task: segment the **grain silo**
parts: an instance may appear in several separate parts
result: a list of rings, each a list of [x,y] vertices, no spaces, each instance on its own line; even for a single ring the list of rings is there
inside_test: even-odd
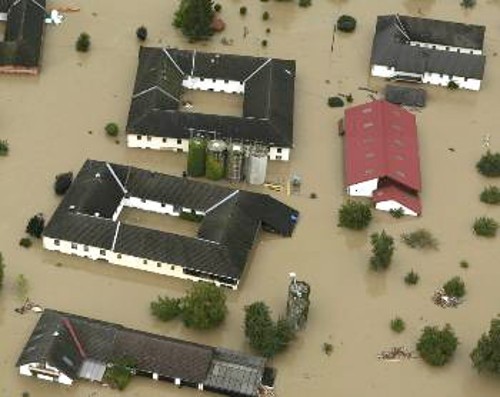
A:
[[[259,145],[255,145],[250,147],[247,154],[246,173],[246,181],[250,184],[256,185],[260,185],[264,183],[266,178],[267,167],[268,157],[268,152],[267,148]]]
[[[196,177],[200,177],[205,175],[206,150],[207,146],[206,140],[201,136],[195,136],[190,139],[189,143],[189,147],[187,163],[187,172],[189,176]]]
[[[226,152],[227,146],[225,142],[221,140],[210,140],[207,146],[206,163],[206,178],[214,180],[218,180],[223,178],[225,174],[225,162]]]
[[[245,157],[245,154],[243,145],[239,143],[231,143],[228,150],[227,167],[226,175],[227,179],[233,182],[239,182],[243,180],[244,174],[243,169]]]

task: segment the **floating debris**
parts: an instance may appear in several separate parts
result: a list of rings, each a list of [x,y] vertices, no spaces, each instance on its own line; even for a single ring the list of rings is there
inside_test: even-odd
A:
[[[42,313],[44,309],[39,305],[32,302],[31,302],[29,298],[27,298],[24,304],[20,307],[15,309],[15,312],[19,314],[24,314],[28,311],[32,311],[36,313]]]
[[[276,397],[276,394],[273,387],[262,385],[259,388],[258,393],[259,397]]]
[[[410,359],[419,358],[414,353],[407,348],[403,346],[399,347],[392,347],[391,349],[380,352],[377,356],[378,360],[391,361],[400,361],[404,359]]]
[[[432,299],[433,303],[443,308],[451,308],[449,307],[455,308],[459,306],[464,301],[459,298],[451,296],[446,295],[446,294],[443,288],[438,288],[434,293],[432,297]]]

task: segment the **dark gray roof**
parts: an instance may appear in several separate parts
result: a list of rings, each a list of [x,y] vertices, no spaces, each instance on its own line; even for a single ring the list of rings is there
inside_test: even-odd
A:
[[[385,89],[385,99],[389,102],[400,105],[424,107],[426,103],[426,91],[422,89],[416,88],[407,87],[391,85],[387,85]]]
[[[44,236],[105,249],[128,255],[153,261],[178,265],[197,275],[235,284],[241,277],[258,232],[262,228],[286,236],[291,236],[298,219],[298,212],[268,195],[231,189],[225,187],[143,170],[136,168],[87,159],[44,231]],[[134,197],[186,208],[206,213],[199,230],[197,239],[116,222],[112,218],[124,197]]]
[[[484,55],[474,55],[419,47],[409,45],[408,37],[413,41],[475,49],[483,49],[485,26],[472,25],[404,16],[388,15],[378,17],[371,55],[371,64],[383,65],[393,67],[398,71],[421,73],[428,72],[472,78],[482,79],[484,73],[485,59]]]
[[[216,132],[219,138],[261,142],[286,147],[293,146],[293,121],[295,61],[224,54],[215,54],[184,50],[140,47],[139,62],[127,125],[127,133],[178,138],[189,138],[192,131],[201,132]],[[179,111],[183,79],[189,76],[240,81],[245,83],[243,117],[211,115]]]
[[[40,57],[45,18],[47,14],[45,10],[46,0],[20,0],[18,1],[0,0],[0,12],[4,12],[8,13],[4,41],[0,43],[0,66],[17,66],[30,68],[34,68],[38,67]]]
[[[242,396],[256,397],[265,365],[265,359],[248,355],[225,349],[216,348],[135,330],[115,324],[57,311],[46,309],[40,318],[17,361],[17,366],[45,361],[63,372],[72,379],[77,379],[79,369],[85,359],[93,360],[105,364],[112,363],[122,358],[132,359],[136,364],[137,370],[143,373],[156,373],[162,377],[175,378],[194,383],[203,383],[217,391],[225,393],[239,391]],[[69,323],[83,351],[84,357],[80,352],[76,342],[70,334],[68,326],[65,322]]]

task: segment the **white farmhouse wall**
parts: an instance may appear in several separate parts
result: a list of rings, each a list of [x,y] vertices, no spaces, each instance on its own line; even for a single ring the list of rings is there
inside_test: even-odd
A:
[[[268,156],[270,160],[272,160],[289,161],[290,153],[290,149],[288,148],[274,147],[270,147],[269,149]]]
[[[390,67],[379,65],[372,65],[371,70],[371,75],[376,77],[389,78],[393,77],[396,73],[395,69],[394,67]]]
[[[45,366],[39,363],[29,363],[19,367],[19,373],[24,376],[34,376],[40,379],[58,383],[66,385],[72,385],[73,380],[57,369],[57,368],[46,365]],[[47,372],[47,374],[43,374],[43,372],[36,372],[36,369],[43,371],[45,370],[57,376],[49,376]]]
[[[461,47],[449,46],[437,44],[427,43],[416,41],[410,41],[410,46],[417,46],[422,48],[426,48],[444,51],[452,52],[456,52],[465,54],[482,55],[482,50],[477,49],[465,48]]]
[[[217,79],[203,78],[194,76],[190,76],[183,80],[182,84],[185,88],[193,90],[210,91],[219,92],[223,92],[231,94],[243,94],[245,89],[244,83],[239,81]]]
[[[378,210],[389,212],[392,210],[397,210],[401,208],[403,211],[405,215],[414,216],[418,216],[418,214],[412,210],[398,202],[394,200],[386,200],[388,201],[383,201],[376,203],[375,208]]]
[[[377,189],[378,183],[378,178],[368,180],[360,183],[351,185],[347,187],[347,192],[349,196],[368,197],[373,197],[373,192]]]
[[[124,206],[128,207],[142,210],[149,211],[161,214],[167,214],[173,216],[179,216],[179,209],[174,208],[174,206],[170,204],[157,202],[155,201],[143,199],[135,197],[130,197],[125,200]]]
[[[189,146],[189,139],[185,139],[153,136],[151,135],[127,134],[127,146],[131,148],[153,149],[158,150],[166,150],[188,152]]]

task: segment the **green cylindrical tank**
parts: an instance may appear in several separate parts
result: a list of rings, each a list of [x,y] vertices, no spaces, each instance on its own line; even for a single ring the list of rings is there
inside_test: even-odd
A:
[[[218,140],[213,140],[208,143],[207,147],[206,164],[206,178],[213,180],[218,180],[222,179],[225,175],[225,164],[226,150],[227,146],[224,141]]]
[[[187,163],[187,172],[189,176],[196,177],[201,177],[205,175],[206,152],[207,144],[204,138],[199,136],[195,136],[189,140],[189,147]]]

